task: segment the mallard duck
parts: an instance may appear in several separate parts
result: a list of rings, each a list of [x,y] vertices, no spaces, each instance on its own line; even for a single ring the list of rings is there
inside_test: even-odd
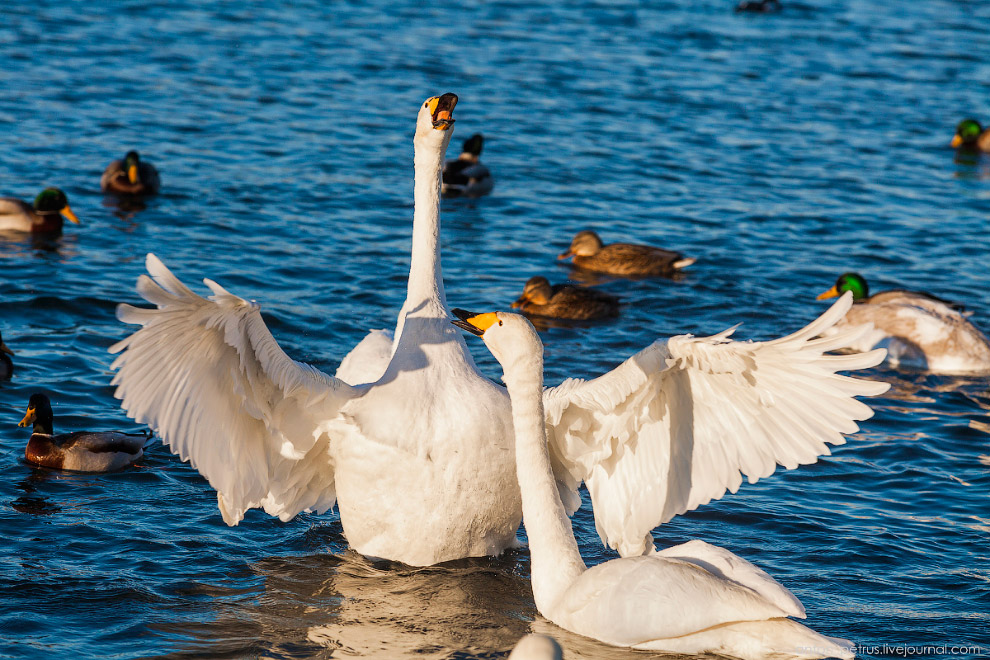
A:
[[[20,199],[10,197],[0,198],[0,230],[10,230],[35,233],[45,233],[52,234],[61,233],[63,225],[63,217],[76,224],[80,222],[69,206],[66,195],[58,188],[50,187],[39,193],[31,206]]]
[[[252,507],[289,520],[302,511],[324,512],[336,504],[347,541],[357,553],[421,566],[471,556],[496,555],[515,545],[522,508],[515,479],[511,410],[507,393],[478,369],[460,333],[451,325],[441,273],[440,172],[453,125],[454,94],[446,94],[421,103],[415,131],[415,206],[407,294],[389,347],[385,332],[374,331],[353,349],[334,377],[288,357],[267,328],[258,306],[206,280],[213,293],[208,299],[191,290],[151,254],[137,289],[153,308],[118,307],[118,319],[142,326],[113,347],[116,393],[128,415],[150,425],[171,449],[193,465],[216,490],[223,521],[235,526]],[[581,503],[577,488],[586,480],[603,540],[624,555],[641,554],[651,541],[650,530],[674,516],[739,488],[744,472],[751,482],[773,473],[777,463],[790,467],[812,462],[872,412],[852,397],[876,391],[877,383],[835,377],[834,372],[872,366],[868,359],[821,355],[823,343],[802,332],[775,341],[697,346],[685,341],[660,342],[603,377],[589,382],[572,379],[547,393],[548,428],[553,429],[561,488],[573,512]],[[807,329],[815,334],[838,320],[845,311],[843,299]],[[614,515],[636,510],[637,520],[612,522]],[[642,459],[671,451],[678,461]],[[647,453],[622,448],[651,446]],[[635,473],[636,487],[624,488]]]
[[[487,167],[481,164],[480,160],[483,144],[483,135],[475,134],[464,142],[462,152],[457,159],[446,162],[442,176],[442,195],[446,197],[477,197],[489,193],[493,187],[493,178]]]
[[[33,432],[25,450],[25,457],[28,462],[50,468],[82,472],[106,472],[120,469],[133,463],[142,457],[144,446],[148,439],[148,435],[123,433],[117,431],[95,432],[81,431],[53,436],[53,413],[49,399],[45,394],[35,393],[30,397],[25,417],[18,423],[19,428],[33,425]]]
[[[742,0],[736,5],[735,12],[766,13],[770,13],[780,11],[782,7],[779,0]]]
[[[990,153],[990,129],[984,130],[979,122],[973,119],[965,119],[958,124],[956,132],[951,141],[951,146],[958,149]]]
[[[693,655],[711,654],[744,659],[854,657],[849,641],[828,638],[786,617],[806,618],[804,607],[794,595],[758,567],[724,549],[696,540],[644,556],[615,558],[588,569],[583,560],[557,487],[548,443],[543,392],[543,345],[533,325],[521,315],[501,312],[478,314],[454,309],[458,326],[481,337],[500,365],[511,402],[517,482],[521,492],[524,522],[531,556],[531,580],[535,603],[540,614],[563,629],[616,646]],[[632,510],[622,514],[634,519]]]
[[[9,380],[12,376],[14,369],[13,361],[10,356],[16,354],[3,342],[2,335],[0,335],[0,380]]]
[[[594,231],[584,230],[575,235],[568,250],[557,256],[562,260],[573,256],[573,265],[580,269],[613,275],[631,277],[668,276],[694,263],[697,259],[685,257],[680,253],[650,246],[624,243],[616,243],[605,245]]]
[[[831,298],[850,290],[856,303],[836,328],[867,324],[872,326],[871,330],[848,348],[863,351],[880,345],[887,348],[890,363],[907,365],[947,374],[981,373],[990,371],[990,340],[968,320],[960,306],[927,293],[899,290],[891,290],[870,295],[867,281],[858,273],[845,273],[838,278],[834,286],[818,296],[819,300]]]
[[[616,317],[619,313],[619,300],[615,296],[596,290],[568,284],[551,285],[547,278],[540,276],[534,276],[525,283],[523,293],[511,306],[526,314],[550,318],[574,320],[592,320]]]
[[[160,179],[156,168],[150,163],[140,160],[138,152],[132,150],[128,152],[122,160],[114,160],[107,167],[101,177],[101,189],[105,192],[123,195],[150,195],[158,193],[160,188]]]

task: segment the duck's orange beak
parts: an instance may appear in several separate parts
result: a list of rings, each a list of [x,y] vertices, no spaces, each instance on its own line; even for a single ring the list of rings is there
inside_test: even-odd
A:
[[[67,205],[61,210],[61,214],[66,218],[72,222],[76,224],[81,223],[77,217],[68,205]]]
[[[568,250],[557,256],[558,260],[563,260],[568,258],[574,256],[575,253],[569,248]]]
[[[958,148],[963,142],[963,140],[959,134],[955,134],[951,142],[951,148]]]
[[[10,349],[9,349],[5,343],[0,342],[0,351],[1,351],[10,355],[15,355],[15,353]]]
[[[36,417],[36,410],[33,406],[28,408],[25,415],[23,419],[19,422],[18,427],[27,427],[35,421]]]
[[[815,300],[821,300],[833,298],[837,297],[841,294],[838,290],[837,286],[833,286],[833,287],[817,296]]]
[[[138,183],[138,167],[135,163],[128,168],[128,178],[130,183],[134,184]]]

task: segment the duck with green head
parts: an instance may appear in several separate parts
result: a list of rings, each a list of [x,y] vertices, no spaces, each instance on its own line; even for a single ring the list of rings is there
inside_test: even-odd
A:
[[[70,207],[65,193],[58,188],[50,187],[39,193],[31,205],[19,199],[10,197],[0,198],[0,231],[9,231],[28,232],[36,234],[61,234],[63,226],[63,217],[78,225],[79,221]]]
[[[49,468],[83,472],[105,472],[117,470],[127,466],[141,458],[149,436],[144,434],[133,434],[116,431],[95,432],[81,431],[57,435],[53,434],[53,412],[49,398],[44,393],[35,393],[30,398],[26,412],[18,427],[33,426],[33,433],[25,449],[25,457],[28,462]]]
[[[150,163],[141,160],[137,151],[131,150],[120,160],[114,160],[107,167],[101,177],[101,188],[104,192],[121,195],[152,195],[158,193],[160,189],[160,179],[157,169]]]
[[[990,153],[990,129],[984,130],[979,122],[974,119],[969,118],[962,121],[957,125],[956,132],[951,141],[951,146],[959,150],[974,151],[986,153]]]
[[[833,287],[817,296],[819,300],[836,297],[847,291],[851,291],[856,302],[836,328],[846,328],[851,325],[871,324],[874,329],[848,348],[855,351],[866,351],[878,346],[888,348],[888,360],[893,366],[902,365],[916,367],[939,373],[952,374],[990,373],[990,339],[971,323],[961,306],[928,293],[897,289],[884,291],[871,295],[866,279],[857,273],[848,272],[840,275]]]

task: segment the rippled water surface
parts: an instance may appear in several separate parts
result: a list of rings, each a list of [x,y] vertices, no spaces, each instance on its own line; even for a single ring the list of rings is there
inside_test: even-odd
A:
[[[348,550],[336,513],[281,522],[255,510],[235,529],[221,522],[213,489],[156,441],[138,467],[110,475],[63,474],[29,467],[21,459],[28,432],[16,427],[32,391],[52,395],[58,429],[136,428],[112,398],[109,346],[128,332],[113,316],[116,303],[138,301],[133,285],[150,250],[190,283],[206,275],[263,306],[271,330],[290,356],[330,371],[369,328],[391,327],[404,295],[412,215],[412,131],[419,102],[447,90],[460,95],[454,144],[476,131],[489,138],[483,158],[497,177],[491,197],[444,202],[442,240],[448,300],[470,308],[505,307],[533,274],[563,281],[570,273],[554,259],[578,229],[596,228],[607,241],[630,240],[672,247],[699,258],[683,280],[614,281],[601,285],[628,303],[615,323],[546,332],[548,382],[601,373],[660,335],[715,332],[740,321],[742,338],[768,338],[798,328],[824,308],[813,299],[844,270],[861,270],[874,285],[925,289],[968,305],[977,324],[990,328],[990,164],[956,159],[947,145],[957,121],[972,113],[990,122],[990,6],[982,2],[786,1],[779,15],[738,15],[729,2],[657,3],[652,6],[497,2],[454,5],[155,1],[108,3],[12,0],[0,7],[0,194],[31,198],[45,185],[61,186],[83,222],[52,243],[0,236],[0,332],[16,354],[16,377],[0,389],[0,657],[500,658],[530,628],[555,633],[573,658],[652,656],[611,649],[564,633],[538,618],[529,587],[528,552],[420,569],[367,561]],[[809,626],[865,645],[864,656],[883,655],[878,645],[906,645],[928,657],[950,653],[922,645],[990,646],[990,396],[987,380],[878,369],[870,374],[894,384],[860,434],[815,465],[776,475],[658,528],[661,545],[703,537],[753,561],[793,590],[807,607]],[[140,211],[115,209],[97,189],[102,168],[134,147],[161,170],[164,192]],[[587,503],[574,524],[587,561],[606,560]],[[489,375],[499,371],[479,341],[475,353]]]

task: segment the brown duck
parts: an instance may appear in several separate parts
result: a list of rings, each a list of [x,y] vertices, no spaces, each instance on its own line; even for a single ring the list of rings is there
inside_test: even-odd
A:
[[[645,245],[618,243],[604,245],[598,235],[594,231],[587,230],[579,232],[574,238],[568,250],[558,256],[559,260],[574,256],[573,265],[580,269],[613,275],[631,277],[668,276],[696,262],[695,258],[687,258],[680,253]]]
[[[105,472],[117,470],[127,466],[141,458],[148,436],[143,434],[130,434],[116,431],[100,432],[83,431],[57,435],[53,435],[53,414],[49,398],[45,394],[38,393],[31,395],[25,416],[17,426],[24,427],[33,424],[33,432],[25,450],[25,457],[28,462],[50,468],[84,472]]]
[[[517,308],[525,314],[553,318],[575,320],[592,320],[616,317],[619,313],[619,300],[615,296],[599,291],[572,285],[563,284],[551,285],[545,277],[535,275],[526,282],[522,295],[512,304],[512,308]]]

